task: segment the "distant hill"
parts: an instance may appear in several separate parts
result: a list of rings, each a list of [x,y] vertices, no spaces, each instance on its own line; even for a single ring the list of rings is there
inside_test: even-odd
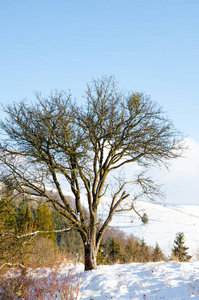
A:
[[[177,232],[183,232],[185,236],[185,244],[189,249],[189,254],[196,258],[198,252],[199,256],[199,206],[188,205],[178,206],[168,206],[160,204],[141,201],[136,201],[136,208],[142,216],[144,212],[147,214],[149,220],[147,224],[143,224],[141,220],[137,214],[133,211],[127,212],[121,212],[114,216],[112,221],[110,225],[123,231],[128,234],[132,234],[140,238],[144,238],[148,245],[154,246],[157,241],[162,250],[165,255],[170,255],[173,244]]]
[[[140,215],[147,214],[149,220],[147,224],[143,224],[139,216],[133,211],[120,212],[115,214],[111,223],[110,224],[111,227],[124,231],[127,235],[131,235],[131,234],[140,239],[144,238],[148,246],[155,246],[157,241],[165,256],[170,256],[176,234],[176,233],[183,232],[185,236],[185,245],[189,248],[188,252],[195,260],[198,254],[199,258],[199,206],[193,205],[174,206],[161,204],[153,202],[136,201],[135,206]],[[99,207],[99,218],[104,219],[108,212],[108,203],[110,203],[110,197],[104,197],[103,200]],[[82,193],[82,201],[86,210],[87,204],[86,196]],[[67,191],[64,193],[71,201],[73,197],[71,192]]]

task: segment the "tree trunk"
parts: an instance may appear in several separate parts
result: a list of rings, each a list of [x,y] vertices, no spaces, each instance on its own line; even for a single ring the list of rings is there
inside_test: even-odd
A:
[[[84,259],[85,263],[85,271],[86,271],[90,270],[95,269],[97,268],[97,264],[96,260],[97,252],[95,245],[90,244],[92,245],[86,243],[85,245],[84,243],[84,251],[85,255]]]

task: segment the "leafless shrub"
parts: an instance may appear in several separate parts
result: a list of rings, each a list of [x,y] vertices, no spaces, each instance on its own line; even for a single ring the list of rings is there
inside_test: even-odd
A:
[[[69,269],[68,273],[63,275],[59,275],[58,269],[46,274],[46,269],[40,270],[41,271],[34,270],[32,271],[37,272],[35,277],[30,273],[24,276],[17,274],[13,269],[9,276],[4,275],[0,277],[0,299],[10,299],[8,300],[23,299],[29,300],[44,299],[49,300],[58,298],[61,300],[73,300],[78,299],[80,285],[83,279],[83,273],[76,273],[74,268]]]

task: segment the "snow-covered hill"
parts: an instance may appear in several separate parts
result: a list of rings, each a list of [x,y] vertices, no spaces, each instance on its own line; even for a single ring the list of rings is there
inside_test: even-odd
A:
[[[199,255],[199,206],[193,205],[186,205],[178,206],[164,205],[164,203],[147,202],[141,201],[137,201],[135,205],[137,211],[142,215],[146,213],[149,220],[147,224],[143,224],[139,216],[133,211],[127,211],[115,214],[111,223],[110,226],[124,231],[128,235],[132,234],[140,239],[144,238],[146,243],[151,246],[155,246],[156,242],[157,242],[165,255],[170,256],[176,234],[183,231],[185,238],[185,245],[189,247],[188,251],[194,260]],[[110,198],[104,196],[103,201],[99,207],[99,217],[103,219],[105,218],[108,212],[108,203],[110,203]],[[87,203],[85,195],[82,194],[82,200],[85,207],[87,207]],[[67,196],[72,196],[71,192],[65,192]]]
[[[111,299],[128,300],[132,299],[136,300],[163,299],[168,300],[173,299],[186,300],[194,298],[199,300],[199,261],[187,262],[178,262],[170,261],[164,262],[134,263],[121,265],[97,266],[97,270],[84,272],[84,265],[79,263],[75,265],[65,264],[51,268],[40,268],[33,270],[28,270],[27,275],[30,279],[32,283],[29,287],[28,293],[33,296],[37,294],[39,288],[42,299],[64,299],[70,294],[73,300],[102,300]],[[127,234],[132,234],[140,238],[144,238],[147,244],[154,246],[157,241],[165,254],[170,255],[174,239],[177,232],[184,232],[186,240],[186,244],[189,248],[191,255],[195,255],[199,246],[199,206],[168,206],[140,201],[136,203],[136,208],[141,215],[145,212],[149,219],[148,223],[144,225],[138,216],[135,212],[122,212],[115,215],[110,225],[115,228],[122,230]],[[107,212],[106,207],[110,199],[106,198],[105,201],[106,206],[100,206],[99,217],[106,217]],[[86,197],[82,195],[82,196],[86,208]],[[71,197],[71,192],[66,194]]]
[[[114,228],[118,228],[122,230],[128,234],[132,234],[140,238],[144,238],[148,245],[155,246],[156,241],[166,255],[170,255],[173,244],[177,232],[183,232],[185,236],[185,244],[189,249],[189,254],[196,258],[197,252],[199,253],[199,206],[191,206],[187,205],[181,206],[169,206],[153,203],[140,201],[136,203],[136,208],[142,216],[144,212],[148,215],[149,220],[147,224],[143,224],[139,217],[134,211],[127,212],[123,212],[115,215],[112,220],[111,224]]]

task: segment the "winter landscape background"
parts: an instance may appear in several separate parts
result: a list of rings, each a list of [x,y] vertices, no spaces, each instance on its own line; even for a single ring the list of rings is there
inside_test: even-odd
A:
[[[0,87],[1,119],[5,117],[2,106],[25,99],[29,104],[36,90],[46,97],[53,89],[63,90],[70,89],[75,98],[83,105],[85,101],[80,97],[91,78],[100,78],[103,74],[114,75],[122,89],[145,92],[164,109],[175,125],[185,136],[185,145],[189,148],[184,152],[183,157],[170,164],[170,169],[152,169],[149,174],[162,185],[167,195],[163,202],[158,199],[154,202],[137,202],[137,209],[142,213],[146,213],[149,220],[147,224],[143,224],[138,216],[133,212],[125,212],[115,215],[111,223],[111,227],[123,230],[125,235],[133,234],[153,247],[157,241],[164,254],[170,256],[175,237],[178,232],[184,232],[185,243],[192,258],[190,262],[178,262],[174,261],[107,265],[85,273],[81,261],[75,264],[68,261],[58,267],[40,268],[28,271],[27,275],[38,281],[37,288],[51,286],[51,292],[44,290],[44,299],[66,299],[66,295],[56,292],[59,283],[71,281],[73,291],[69,294],[70,300],[143,299],[199,299],[199,265],[198,261],[199,249],[199,129],[199,91],[198,87],[199,77],[199,41],[198,37],[199,21],[199,0],[166,1],[150,0],[104,0],[98,1],[82,0],[66,1],[38,0],[30,1],[22,0],[18,1],[9,0],[0,2],[0,31],[1,74]],[[8,299],[20,299],[21,280],[18,285],[18,297],[15,291]],[[106,216],[106,210],[102,207],[98,217]],[[125,175],[130,177],[134,169],[127,169]],[[10,270],[11,278],[15,271]],[[38,299],[35,293],[32,299]],[[24,287],[28,283],[24,281]],[[31,290],[32,295],[36,292]]]
[[[79,262],[73,263],[68,261],[56,267],[28,269],[26,279],[23,286],[27,285],[29,275],[36,284],[37,292],[43,295],[43,299],[63,299],[92,300],[119,299],[125,300],[130,299],[178,299],[183,300],[192,299],[199,299],[199,264],[198,260],[199,250],[199,240],[198,236],[199,226],[199,207],[191,205],[177,206],[169,206],[161,204],[138,201],[136,204],[137,211],[141,214],[146,213],[149,219],[147,224],[144,224],[135,212],[123,212],[115,215],[111,223],[112,227],[122,230],[127,236],[133,234],[141,239],[144,238],[148,245],[154,246],[157,241],[164,253],[170,257],[176,233],[183,232],[185,236],[185,245],[189,247],[188,251],[192,258],[190,262],[179,262],[175,261],[121,264],[105,265],[98,266],[97,270],[84,272],[84,265]],[[30,299],[40,299],[33,296],[37,296],[35,288],[30,288],[29,293]],[[7,274],[14,274],[11,268]],[[64,287],[68,294],[64,293]]]

